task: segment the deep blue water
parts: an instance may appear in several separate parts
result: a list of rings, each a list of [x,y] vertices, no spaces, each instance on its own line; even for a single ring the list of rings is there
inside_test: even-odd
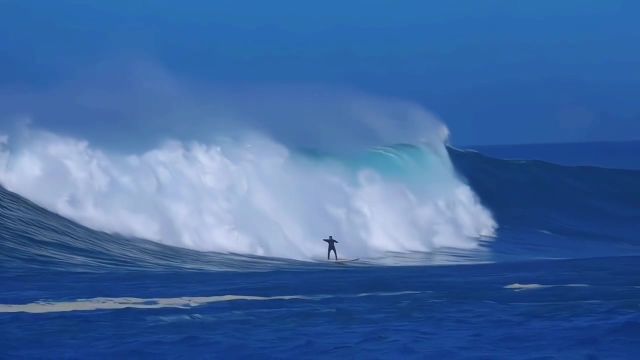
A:
[[[595,166],[625,169],[640,169],[640,158],[637,154],[640,149],[640,141],[626,141],[620,142],[578,143],[527,144],[519,145],[496,145],[474,146],[470,147],[487,155],[507,159],[543,160],[569,166]]]
[[[607,168],[598,160],[586,167],[585,162],[556,164],[540,161],[502,160],[474,152],[449,149],[455,167],[493,213],[500,227],[496,238],[483,245],[480,256],[444,251],[442,255],[461,260],[450,265],[438,265],[437,254],[392,254],[397,266],[380,266],[373,262],[338,264],[197,252],[94,231],[47,211],[0,187],[0,357],[13,358],[177,358],[423,358],[634,359],[640,357],[640,170]],[[523,150],[513,147],[513,155]]]

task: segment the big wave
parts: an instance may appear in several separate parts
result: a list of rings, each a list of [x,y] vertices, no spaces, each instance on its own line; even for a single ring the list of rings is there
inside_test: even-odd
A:
[[[98,148],[85,140],[44,131],[30,130],[15,138],[4,138],[0,155],[0,183],[9,190],[17,193],[48,209],[94,229],[196,250],[303,259],[322,257],[320,239],[331,234],[340,240],[340,256],[372,257],[387,252],[427,252],[440,248],[472,249],[478,246],[478,238],[492,236],[497,226],[490,212],[482,206],[470,187],[457,177],[442,140],[415,145],[373,148],[355,155],[335,156],[296,150],[262,135],[247,134],[239,138],[222,138],[212,144],[195,141],[168,141],[157,147],[137,153],[124,154]]]

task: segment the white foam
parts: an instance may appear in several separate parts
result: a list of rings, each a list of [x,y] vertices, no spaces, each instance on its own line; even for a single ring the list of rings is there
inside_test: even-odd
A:
[[[318,300],[335,297],[393,296],[416,294],[421,293],[414,291],[404,291],[400,292],[389,292],[367,293],[352,295],[314,295],[306,296],[300,295],[278,296],[223,295],[216,296],[194,297],[156,298],[114,297],[115,298],[104,297],[57,302],[51,301],[41,301],[25,304],[0,304],[0,313],[15,313],[19,312],[32,313],[48,313],[78,311],[115,310],[131,308],[140,309],[175,308],[190,308],[218,302],[238,301],[242,300],[247,301],[301,300]]]
[[[545,285],[533,283],[531,284],[523,284],[515,283],[504,286],[504,288],[509,289],[516,291],[531,290],[547,288],[556,287],[587,287],[590,285],[584,284],[571,284],[549,285]]]
[[[94,147],[87,141],[40,131],[29,131],[8,149],[0,147],[0,182],[8,189],[22,195],[46,208],[94,229],[148,239],[167,244],[199,250],[305,259],[324,253],[327,249],[321,239],[332,233],[340,242],[338,250],[343,257],[371,257],[388,252],[427,252],[442,247],[472,249],[478,246],[478,237],[493,235],[496,225],[490,213],[479,202],[473,191],[456,177],[445,151],[435,151],[432,155],[438,159],[428,171],[429,178],[417,188],[412,188],[395,179],[388,179],[371,170],[362,169],[354,176],[349,169],[334,161],[313,162],[295,154],[281,144],[260,136],[252,135],[238,141],[222,141],[211,143],[169,141],[157,148],[137,154],[116,154]]]
[[[103,298],[81,299],[75,301],[63,302],[37,302],[26,304],[0,304],[0,312],[5,313],[19,312],[36,313],[43,313],[77,311],[112,310],[130,308],[146,309],[165,308],[188,308],[205,304],[218,302],[242,300],[255,301],[303,299],[307,297],[299,296],[280,296],[268,297],[236,295],[224,295],[220,296],[198,297],[160,298],[150,298],[146,299],[142,298],[127,297],[119,298]]]

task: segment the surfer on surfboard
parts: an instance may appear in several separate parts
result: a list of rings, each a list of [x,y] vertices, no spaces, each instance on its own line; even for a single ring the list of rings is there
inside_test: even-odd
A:
[[[330,254],[332,250],[334,253],[335,259],[337,262],[337,252],[334,244],[339,242],[331,237],[330,235],[328,239],[324,239],[322,240],[328,243],[328,261],[330,258]]]

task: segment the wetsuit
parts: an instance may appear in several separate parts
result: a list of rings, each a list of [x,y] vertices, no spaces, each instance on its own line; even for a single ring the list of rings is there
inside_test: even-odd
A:
[[[334,253],[335,259],[337,262],[337,252],[334,244],[339,242],[331,237],[333,236],[330,236],[329,239],[324,239],[322,240],[328,243],[328,261],[330,258],[330,254],[332,250]]]

